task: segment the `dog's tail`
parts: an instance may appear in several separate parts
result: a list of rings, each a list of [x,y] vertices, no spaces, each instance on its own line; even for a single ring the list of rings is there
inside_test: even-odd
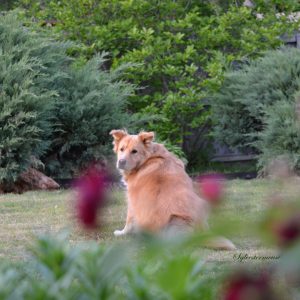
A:
[[[169,224],[166,226],[162,232],[164,237],[178,237],[179,234],[183,236],[192,234],[195,228],[190,223],[183,219],[178,217],[173,217]],[[201,239],[201,243],[204,247],[217,250],[235,250],[236,246],[228,239],[224,237],[218,236],[213,236],[210,234],[207,235],[205,234]],[[208,226],[207,222],[203,222],[201,227],[197,229],[201,230],[209,230],[209,226]],[[198,244],[199,241],[195,243]]]
[[[236,246],[228,239],[224,237],[212,237],[214,238],[210,238],[206,241],[205,242],[205,247],[210,248],[216,250],[235,250],[236,248]]]

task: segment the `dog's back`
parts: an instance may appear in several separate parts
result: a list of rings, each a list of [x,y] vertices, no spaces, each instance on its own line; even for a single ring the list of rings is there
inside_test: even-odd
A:
[[[182,161],[172,154],[161,144],[153,144],[151,155],[137,171],[127,176],[128,193],[130,204],[133,210],[137,224],[142,228],[153,231],[157,231],[166,227],[177,219],[181,220],[187,225],[196,226],[194,225],[206,226],[207,206],[206,202],[197,196],[194,191],[192,181],[186,173]]]

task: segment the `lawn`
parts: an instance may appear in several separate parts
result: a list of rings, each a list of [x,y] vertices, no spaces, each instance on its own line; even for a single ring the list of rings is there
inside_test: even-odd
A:
[[[113,230],[122,228],[126,215],[126,204],[124,198],[124,192],[120,189],[116,189],[113,193],[112,199],[103,212],[101,218],[103,225],[99,230],[91,232],[87,232],[80,227],[74,219],[74,192],[70,190],[63,190],[48,192],[28,192],[22,195],[10,194],[0,196],[0,259],[19,261],[26,259],[29,255],[28,249],[33,242],[35,236],[48,233],[55,235],[62,231],[69,231],[69,239],[71,243],[76,243],[87,240],[95,240],[101,243],[111,243],[118,238],[113,237]],[[246,220],[252,223],[258,222],[266,206],[266,198],[270,191],[271,183],[266,180],[258,179],[248,181],[236,180],[228,182],[227,196],[226,201],[222,210],[222,214],[229,219],[234,217],[242,221]],[[238,248],[234,251],[215,251],[207,249],[199,249],[198,254],[203,256],[209,261],[234,261],[234,255],[243,254],[263,256],[275,254],[274,250],[268,248],[257,238],[250,237],[244,233],[231,238]]]

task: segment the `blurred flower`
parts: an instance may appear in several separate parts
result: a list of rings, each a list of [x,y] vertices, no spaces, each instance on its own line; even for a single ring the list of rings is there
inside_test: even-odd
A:
[[[259,273],[257,274],[244,271],[240,271],[232,275],[228,280],[225,286],[223,297],[224,300],[271,300],[276,299],[271,287],[271,282],[269,274],[265,273]]]
[[[300,240],[300,207],[299,196],[297,196],[297,191],[293,191],[292,187],[287,188],[286,184],[284,187],[285,189],[286,199],[281,195],[277,194],[273,194],[268,197],[268,201],[269,207],[265,210],[261,225],[262,233],[266,239],[276,244],[281,248],[286,248],[292,246],[296,241]],[[289,196],[288,193],[292,193]]]
[[[264,15],[261,13],[256,13],[256,18],[259,20],[263,20],[264,19]]]
[[[200,185],[200,192],[204,198],[214,205],[219,203],[222,198],[224,194],[224,177],[218,174],[206,174],[208,175],[203,175],[198,177],[197,179]]]
[[[250,8],[253,8],[254,7],[254,3],[253,5],[252,1],[248,0],[245,0],[243,4],[243,6]]]
[[[109,181],[109,177],[106,171],[99,169],[95,165],[86,170],[85,174],[74,184],[78,192],[76,207],[77,212],[77,216],[80,222],[87,228],[93,228],[97,226],[97,215],[98,209],[103,207],[105,203],[106,195],[106,188]]]
[[[280,247],[287,247],[295,243],[295,241],[299,239],[300,237],[300,213],[297,213],[280,222],[274,224],[273,228],[273,232]]]

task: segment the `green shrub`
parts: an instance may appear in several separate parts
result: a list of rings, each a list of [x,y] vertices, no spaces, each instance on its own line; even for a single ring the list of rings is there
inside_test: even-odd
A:
[[[116,128],[129,127],[144,120],[135,115],[130,117],[126,111],[127,99],[133,92],[133,86],[120,80],[125,65],[110,72],[101,71],[101,67],[105,60],[103,56],[97,56],[85,63],[79,64],[73,64],[73,60],[65,53],[70,44],[58,42],[33,27],[26,27],[17,18],[15,13],[0,17],[0,84],[1,88],[0,99],[0,182],[3,187],[14,183],[22,171],[26,170],[30,165],[37,162],[45,166],[46,174],[57,177],[72,177],[89,163],[99,160],[104,160],[104,156],[111,152],[111,142],[109,138],[109,130]]]
[[[215,136],[221,141],[233,147],[243,148],[253,144],[252,143],[257,140],[257,133],[264,129],[264,123],[265,111],[271,106],[280,101],[294,102],[294,94],[299,89],[300,65],[300,52],[296,49],[284,49],[279,51],[271,51],[266,53],[264,57],[254,61],[240,70],[227,73],[221,91],[216,95],[212,104],[214,114],[213,116],[216,123],[215,130]]]
[[[2,0],[0,4],[0,11],[2,10],[6,11],[13,8],[16,4],[17,0]]]
[[[205,143],[199,143],[197,149],[190,150],[186,140],[201,133],[201,127],[209,122],[210,111],[205,106],[212,91],[216,91],[222,83],[224,71],[236,61],[244,61],[260,55],[262,51],[275,48],[283,42],[278,38],[282,33],[289,32],[299,25],[287,21],[285,17],[276,18],[275,13],[283,10],[287,15],[289,10],[294,9],[294,0],[288,1],[288,5],[277,5],[277,1],[260,1],[252,10],[242,6],[243,1],[176,1],[136,0],[132,1],[106,0],[99,1],[77,0],[48,1],[20,0],[20,4],[27,9],[25,13],[42,24],[55,24],[49,27],[64,38],[76,41],[81,46],[70,49],[71,53],[81,61],[100,51],[110,52],[110,60],[105,63],[106,68],[116,68],[125,62],[136,63],[124,74],[125,78],[140,87],[130,99],[130,111],[159,116],[159,121],[150,122],[147,129],[155,130],[161,140],[166,140],[181,147],[189,159],[204,148]],[[264,13],[264,19],[258,20],[256,16],[257,11]]]
[[[281,158],[287,161],[291,169],[298,171],[300,170],[300,125],[299,116],[295,112],[295,102],[280,101],[268,109],[265,113],[264,123],[265,125],[263,130],[258,133],[258,140],[255,145],[259,152],[258,166],[264,174],[267,169],[266,169],[272,162],[275,158]],[[296,99],[299,100],[298,96]]]
[[[117,128],[130,127],[134,118],[130,117],[125,111],[128,97],[133,91],[133,86],[127,84],[119,79],[122,70],[117,70],[110,72],[101,71],[101,67],[105,61],[104,56],[96,56],[83,66],[75,66],[71,67],[66,77],[56,81],[55,88],[59,95],[56,102],[53,120],[55,126],[50,148],[45,159],[47,170],[52,175],[65,178],[72,177],[80,170],[92,162],[105,159],[111,152],[111,140],[108,138],[110,130]]]
[[[213,109],[213,116],[215,124],[215,137],[229,146],[244,149],[252,148],[260,155],[259,160],[259,167],[264,167],[271,157],[289,153],[293,158],[293,165],[298,166],[299,135],[297,132],[299,127],[295,115],[295,94],[300,88],[300,51],[297,49],[281,49],[283,50],[267,52],[264,57],[257,60],[237,71],[231,72],[227,74],[221,92],[216,95],[212,103]]]
[[[52,131],[52,126],[50,118],[56,92],[50,88],[54,81],[54,70],[56,70],[56,80],[60,79],[60,75],[57,71],[58,65],[62,68],[66,59],[65,53],[66,45],[55,42],[23,27],[14,14],[9,15],[0,17],[0,85],[1,89],[0,100],[0,182],[3,184],[9,184],[15,180],[19,174],[23,171],[30,165],[32,157],[38,158],[45,153],[48,148],[50,142],[49,137]]]

